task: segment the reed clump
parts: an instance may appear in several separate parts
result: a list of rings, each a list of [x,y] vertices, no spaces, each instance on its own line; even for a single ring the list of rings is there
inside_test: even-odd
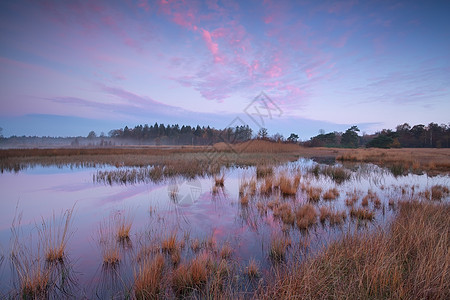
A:
[[[170,253],[174,253],[177,249],[178,251],[177,233],[175,232],[173,232],[169,234],[162,240],[161,245],[161,249],[165,252]]]
[[[308,201],[313,202],[318,202],[320,199],[322,191],[322,188],[318,187],[308,186],[306,189],[306,193]]]
[[[129,214],[128,214],[124,212],[117,212],[114,216],[114,221],[116,228],[116,236],[118,241],[122,243],[122,242],[127,241],[130,239],[130,232],[133,220],[132,219]]]
[[[19,285],[18,289],[19,297],[23,299],[46,299],[49,295],[52,283],[52,269],[45,265],[45,261],[40,257],[41,251],[39,248],[36,254],[31,253],[28,249],[15,245],[11,257],[12,264],[17,275]]]
[[[357,202],[358,202],[360,196],[360,192],[355,189],[356,190],[350,191],[352,192],[347,192],[346,197],[347,195],[345,202],[346,206],[352,206]]]
[[[314,206],[310,204],[304,204],[296,210],[296,220],[297,226],[301,229],[306,229],[315,224],[316,224],[317,220],[317,212]]]
[[[65,255],[65,251],[68,240],[72,234],[69,229],[72,222],[72,218],[74,207],[71,208],[73,209],[69,209],[64,212],[60,220],[57,219],[54,213],[49,223],[42,219],[42,227],[40,231],[41,238],[43,242],[46,261],[51,263],[58,261],[63,262]]]
[[[269,253],[269,257],[275,261],[279,262],[285,260],[286,254],[286,252],[288,248],[291,244],[291,240],[287,237],[281,236],[275,235],[277,236],[272,237]]]
[[[449,193],[449,191],[448,187],[441,185],[433,185],[431,188],[431,199],[437,201],[441,200],[443,198],[447,197]]]
[[[249,203],[249,195],[245,195],[241,196],[239,200],[241,205],[243,206],[247,206]]]
[[[225,243],[222,247],[220,251],[220,257],[223,259],[227,259],[231,257],[233,253],[233,250],[229,243]]]
[[[368,220],[370,221],[374,219],[375,214],[374,212],[369,210],[370,209],[362,208],[356,208],[352,207],[350,211],[350,215],[352,218],[356,218],[360,220]]]
[[[208,254],[205,252],[197,256],[192,260],[187,263],[182,263],[173,271],[172,278],[172,287],[174,291],[177,295],[185,295],[192,291],[196,289],[200,289],[207,281],[209,273],[210,268],[208,267],[211,263],[211,259]]]
[[[157,254],[154,258],[147,258],[140,262],[140,264],[137,269],[134,273],[134,294],[136,299],[154,299],[158,298],[158,296],[162,288],[161,288],[165,261],[163,256],[161,254]]]
[[[259,266],[256,260],[252,258],[249,261],[248,265],[246,269],[246,274],[251,278],[255,278],[260,276]]]
[[[332,188],[328,190],[322,196],[324,200],[334,200],[339,197],[340,194],[337,188]]]
[[[293,225],[295,221],[295,217],[290,204],[286,203],[281,203],[280,205],[274,206],[273,211],[274,218],[275,217],[280,218],[284,224],[291,225]]]
[[[287,197],[294,196],[296,195],[298,186],[295,186],[293,182],[287,176],[283,175],[281,175],[278,180],[279,184],[279,188],[282,195]]]
[[[263,178],[268,176],[272,176],[273,174],[273,168],[272,166],[262,165],[258,165],[256,169],[256,174],[257,178]]]
[[[104,221],[100,224],[98,234],[99,232],[99,241],[100,251],[102,256],[103,266],[107,268],[114,268],[118,266],[121,259],[120,254],[120,244],[117,238],[116,224],[111,221],[115,219],[110,219]]]

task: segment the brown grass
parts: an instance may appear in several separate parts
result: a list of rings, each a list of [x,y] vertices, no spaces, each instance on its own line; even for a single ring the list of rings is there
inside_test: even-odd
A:
[[[194,290],[199,288],[207,282],[209,271],[208,266],[211,262],[211,259],[207,253],[202,253],[194,258],[194,259],[185,264],[184,263],[180,264],[178,268],[173,271],[172,278],[172,287],[176,294],[180,295],[184,295]]]
[[[297,226],[301,229],[306,229],[311,226],[315,224],[317,221],[317,212],[313,205],[309,204],[304,204],[303,206],[299,207],[296,211],[296,220]]]
[[[217,187],[224,187],[224,183],[225,177],[224,179],[224,175],[223,173],[221,177],[217,176],[214,176],[214,180],[216,188]]]
[[[320,199],[322,191],[322,189],[323,188],[310,186],[306,188],[306,193],[308,201],[313,202],[318,202]]]
[[[448,217],[450,213],[450,205],[434,205],[427,203],[412,202],[403,204],[398,215],[390,227],[385,230],[379,228],[371,233],[347,234],[340,240],[334,242],[317,255],[293,266],[283,272],[277,273],[273,279],[265,286],[261,286],[254,297],[258,299],[289,299],[293,298],[306,299],[450,299],[449,247],[450,221]]]
[[[37,252],[37,255],[33,255],[28,249],[23,248],[18,245],[15,245],[11,255],[11,261],[18,278],[20,298],[25,299],[44,299],[48,298],[50,287],[51,289],[51,279],[52,269],[47,267],[44,260],[40,256],[40,248]]]
[[[249,197],[248,195],[244,195],[242,196],[241,196],[239,200],[241,205],[243,206],[247,206],[249,202]]]
[[[449,193],[449,189],[445,186],[439,185],[433,185],[431,188],[431,199],[437,201],[441,200],[441,199],[446,197]]]
[[[275,261],[282,261],[285,259],[287,248],[291,245],[291,241],[289,238],[277,235],[276,235],[272,237],[269,253],[269,257]]]
[[[331,209],[329,207],[323,206],[319,208],[319,212],[320,214],[319,218],[321,223],[323,223],[328,219],[330,218],[331,213]]]
[[[293,225],[295,221],[295,217],[290,204],[286,203],[281,203],[283,204],[278,205],[273,208],[273,213],[274,217],[276,217],[281,218],[281,219],[284,224]]]
[[[264,178],[264,183],[260,185],[260,194],[265,195],[270,195],[272,191],[273,187],[273,178],[272,176],[268,176]]]
[[[114,217],[114,222],[116,225],[117,230],[116,228],[117,241],[122,242],[130,239],[130,232],[133,220],[132,219],[128,213],[122,212],[117,212]]]
[[[328,190],[322,196],[324,200],[335,200],[340,194],[337,188],[332,188]]]
[[[352,207],[350,211],[350,215],[352,218],[356,218],[362,220],[368,220],[370,221],[374,219],[374,212],[364,208],[356,208]]]
[[[355,189],[351,192],[348,192],[346,196],[348,196],[347,197],[345,201],[346,206],[352,206],[358,201],[360,196],[360,192]]]
[[[157,299],[161,289],[161,282],[163,277],[164,263],[164,258],[161,254],[157,254],[154,258],[150,259],[148,258],[143,260],[140,264],[138,268],[134,273],[134,294],[137,299]]]
[[[363,149],[345,150],[343,149],[338,152],[336,159],[343,161],[364,162],[370,162],[381,166],[396,167],[400,166],[403,169],[414,171],[426,171],[431,174],[436,174],[442,172],[446,173],[450,172],[450,149],[440,149],[420,148],[416,149],[412,148],[405,148],[403,149]]]
[[[325,206],[323,206],[319,208],[320,215],[319,220],[320,218],[321,223],[323,223],[327,220],[329,220],[330,225],[335,225],[343,223],[346,218],[346,212],[344,211],[336,211]]]
[[[54,213],[52,218],[49,223],[42,219],[42,230],[40,230],[41,238],[43,241],[45,255],[47,262],[54,262],[58,261],[62,262],[65,256],[65,251],[68,240],[71,234],[69,230],[74,209],[74,207],[65,211],[62,216],[60,221],[58,221]]]
[[[200,250],[201,246],[201,244],[198,238],[194,239],[191,243],[191,248],[194,252],[198,252]]]
[[[220,257],[223,259],[227,259],[231,257],[233,253],[233,250],[229,243],[225,243],[222,247],[220,251]]]
[[[110,218],[109,220],[106,220],[100,224],[98,234],[99,232],[99,244],[102,257],[103,265],[105,267],[111,268],[115,268],[119,263],[121,259],[120,254],[120,243],[118,243],[117,237],[116,224],[111,221],[115,220]]]
[[[295,196],[297,192],[297,186],[295,186],[293,182],[288,177],[284,175],[280,175],[279,180],[278,178],[279,186],[280,190],[282,195],[287,197],[291,196]]]
[[[257,178],[264,178],[268,176],[272,176],[273,174],[273,167],[271,166],[262,165],[258,165],[256,169],[256,174]]]
[[[251,258],[249,261],[246,271],[246,274],[251,278],[259,277],[260,275],[259,266],[255,259]]]
[[[174,231],[173,231],[164,238],[161,243],[161,249],[165,252],[170,253],[174,253],[177,249],[178,251],[177,233]]]

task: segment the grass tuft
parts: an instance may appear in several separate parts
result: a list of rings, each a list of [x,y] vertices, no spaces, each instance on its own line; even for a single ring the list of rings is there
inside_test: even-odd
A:
[[[306,229],[311,226],[317,223],[317,212],[313,205],[309,204],[304,204],[304,205],[298,208],[296,212],[296,218],[297,226],[301,229]]]
[[[161,289],[161,283],[163,275],[164,265],[164,258],[161,254],[157,254],[153,259],[147,258],[142,261],[137,269],[134,274],[134,293],[136,299],[157,299]]]
[[[370,221],[374,219],[374,212],[364,208],[354,208],[352,207],[350,211],[350,215],[352,218],[356,218],[360,220],[368,220]]]

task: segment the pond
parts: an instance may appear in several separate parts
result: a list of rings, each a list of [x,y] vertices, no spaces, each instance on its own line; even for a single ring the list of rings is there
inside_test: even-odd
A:
[[[57,268],[56,279],[48,279],[46,290],[48,297],[98,298],[126,297],[137,293],[136,277],[140,274],[142,257],[162,254],[164,258],[164,278],[172,280],[180,266],[202,255],[208,255],[217,268],[226,265],[226,281],[236,289],[250,294],[260,281],[251,279],[249,270],[256,266],[260,278],[265,281],[273,268],[286,266],[318,251],[328,243],[345,234],[356,230],[369,231],[376,226],[387,224],[394,213],[399,201],[419,197],[433,197],[432,186],[449,187],[449,176],[443,175],[430,177],[425,174],[419,175],[394,176],[388,171],[371,164],[325,165],[302,158],[294,162],[268,167],[236,167],[222,168],[220,175],[192,178],[177,176],[155,180],[145,175],[148,168],[102,167],[72,168],[68,166],[33,167],[16,173],[4,173],[0,175],[1,204],[0,217],[0,292],[1,298],[14,297],[23,293],[23,277],[20,273],[20,265],[29,273],[34,269],[38,273],[48,268],[49,260],[45,253],[47,235],[57,240],[63,234],[67,211],[70,215],[65,242],[63,267]],[[120,224],[131,227],[124,240],[116,236]],[[167,285],[165,295],[177,296],[177,289],[169,290],[173,283]],[[443,201],[448,201],[448,194],[444,193]],[[108,261],[107,255],[117,258]]]

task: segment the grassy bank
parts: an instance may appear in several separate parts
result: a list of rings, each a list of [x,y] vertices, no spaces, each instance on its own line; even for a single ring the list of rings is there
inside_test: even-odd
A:
[[[273,164],[295,160],[299,157],[314,158],[324,158],[346,162],[359,162],[372,163],[389,168],[395,175],[400,175],[410,172],[427,172],[431,175],[450,172],[450,149],[411,148],[399,149],[355,149],[333,148],[313,148],[301,147],[295,144],[288,144],[259,140],[254,140],[243,143],[233,144],[218,143],[211,146],[147,146],[104,148],[69,148],[47,149],[16,149],[0,150],[0,167],[2,171],[17,171],[33,165],[62,165],[85,166],[107,165],[140,167],[154,165],[174,167],[182,165],[194,166],[205,171],[212,165],[216,167],[231,165],[250,165]],[[202,173],[195,170],[189,173]]]

